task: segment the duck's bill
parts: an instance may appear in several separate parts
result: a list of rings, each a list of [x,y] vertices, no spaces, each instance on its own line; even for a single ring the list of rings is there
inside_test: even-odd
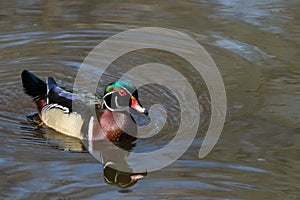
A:
[[[142,114],[148,115],[148,111],[143,107],[141,105],[138,101],[134,96],[131,96],[131,108]]]

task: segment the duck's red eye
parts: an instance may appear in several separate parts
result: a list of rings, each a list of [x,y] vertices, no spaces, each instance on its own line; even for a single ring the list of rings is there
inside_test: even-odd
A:
[[[119,95],[121,96],[125,96],[127,94],[125,90],[119,90]]]

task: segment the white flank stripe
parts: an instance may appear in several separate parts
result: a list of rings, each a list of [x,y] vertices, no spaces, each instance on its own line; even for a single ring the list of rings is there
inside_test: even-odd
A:
[[[88,147],[90,153],[91,152],[93,151],[93,131],[94,121],[94,117],[93,115],[90,119],[88,129],[88,139],[89,143]]]
[[[62,109],[65,114],[68,114],[69,112],[69,108],[65,107],[61,105],[55,104],[48,104],[50,105],[50,109],[53,108],[57,108]]]
[[[49,90],[48,77],[46,80],[47,90],[47,94],[46,103],[49,104],[49,97],[48,99]]]

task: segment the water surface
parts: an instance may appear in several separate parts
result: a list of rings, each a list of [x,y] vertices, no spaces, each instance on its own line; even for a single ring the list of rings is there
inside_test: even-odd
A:
[[[300,199],[299,169],[300,141],[299,135],[300,125],[300,98],[299,37],[299,13],[300,5],[298,1],[228,1],[224,0],[204,1],[113,1],[105,2],[81,0],[76,2],[64,1],[13,0],[1,1],[0,20],[0,138],[1,142],[0,155],[1,190],[0,195],[1,199],[201,199]],[[216,63],[223,77],[228,99],[228,111],[225,125],[221,137],[213,150],[205,159],[201,160],[197,157],[199,149],[209,121],[210,104],[209,94],[202,79],[195,76],[185,62],[167,53],[142,51],[131,54],[115,62],[106,80],[110,81],[119,76],[128,67],[157,59],[184,71],[185,75],[191,79],[200,101],[201,119],[199,132],[192,146],[180,159],[164,169],[150,173],[129,190],[121,192],[119,188],[104,183],[101,164],[89,154],[81,151],[82,147],[80,141],[62,135],[48,128],[34,129],[35,124],[27,118],[35,112],[35,106],[22,90],[20,76],[23,69],[28,69],[42,77],[53,76],[62,86],[71,88],[78,69],[86,56],[98,43],[121,31],[144,26],[164,27],[184,32],[205,47]],[[146,105],[153,103],[153,99],[166,105],[175,105],[173,96],[167,93],[159,93],[157,88],[146,88],[141,93],[141,100]],[[178,121],[175,106],[168,124],[165,130],[172,130],[172,123]],[[152,143],[148,141],[144,144],[146,151],[163,144]],[[160,139],[167,142],[170,138],[166,135]]]

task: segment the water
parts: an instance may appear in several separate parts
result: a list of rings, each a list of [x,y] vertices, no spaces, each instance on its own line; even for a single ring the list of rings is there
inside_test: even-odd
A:
[[[82,0],[74,2],[66,1],[12,1],[1,1],[0,22],[0,103],[0,138],[2,142],[0,152],[1,192],[1,199],[188,199],[300,199],[299,168],[300,92],[299,47],[299,1],[247,1],[243,2],[219,0],[211,1],[155,1],[103,2]],[[53,76],[60,85],[71,88],[78,69],[84,58],[97,44],[120,31],[144,26],[153,26],[169,28],[184,32],[203,45],[213,58],[221,72],[227,92],[228,108],[226,123],[220,139],[214,149],[205,159],[201,160],[197,157],[201,142],[209,121],[209,94],[203,81],[194,82],[194,86],[199,95],[200,102],[201,118],[199,134],[190,148],[180,159],[164,169],[150,173],[131,188],[125,190],[106,184],[103,179],[102,165],[89,154],[82,150],[82,144],[78,140],[64,136],[48,128],[34,129],[35,124],[28,117],[35,113],[35,106],[22,90],[20,79],[20,74],[23,69],[28,69],[42,77]],[[170,65],[185,66],[183,61],[167,53],[141,51],[115,62],[107,79],[112,80],[120,75],[123,69],[149,61],[156,56],[158,60]],[[171,116],[165,129],[172,131],[172,123],[178,123],[176,103],[171,94],[157,92],[158,88],[146,88],[141,93],[141,100],[146,106],[156,101],[171,107]],[[170,139],[168,135],[164,135],[159,144],[154,141],[144,141],[145,149],[150,150],[164,144]],[[195,80],[192,71],[186,70],[185,74]]]

